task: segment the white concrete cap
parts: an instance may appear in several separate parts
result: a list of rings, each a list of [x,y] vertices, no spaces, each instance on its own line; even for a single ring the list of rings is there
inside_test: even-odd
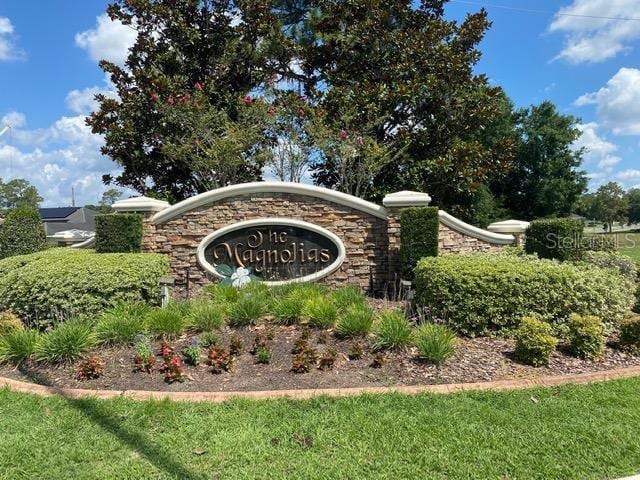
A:
[[[386,207],[401,207],[422,206],[426,206],[430,204],[431,198],[428,194],[419,192],[409,191],[402,191],[386,195],[383,199],[383,205]]]
[[[139,196],[117,201],[112,205],[112,209],[117,212],[159,212],[171,206],[168,202],[143,196]]]
[[[516,220],[507,220],[505,221],[497,222],[490,224],[487,228],[487,230],[497,233],[505,233],[520,234],[525,232],[529,226],[529,222]]]

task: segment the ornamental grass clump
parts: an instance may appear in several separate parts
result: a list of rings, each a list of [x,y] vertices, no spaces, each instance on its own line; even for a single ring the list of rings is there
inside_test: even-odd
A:
[[[303,314],[307,320],[309,325],[316,328],[332,328],[335,324],[338,314],[338,309],[331,299],[324,297],[319,297],[317,298],[312,298],[305,303]]]
[[[179,303],[174,303],[165,308],[158,308],[151,310],[147,317],[147,326],[149,334],[155,338],[174,339],[178,337],[184,333],[188,325],[188,321],[187,314],[183,305]]]
[[[255,293],[251,293],[242,297],[236,302],[231,305],[229,309],[227,320],[228,325],[234,327],[242,327],[256,324],[266,312],[266,298],[263,294]]]
[[[583,316],[572,314],[567,325],[568,329],[567,337],[569,342],[569,350],[571,354],[582,359],[593,360],[599,359],[604,355],[605,343],[602,322],[600,318],[595,316]]]
[[[217,284],[215,285],[208,286],[204,289],[207,294],[211,296],[212,300],[216,303],[220,303],[228,305],[234,303],[241,298],[242,294],[239,289],[231,285],[221,284]]]
[[[413,343],[417,349],[421,358],[436,365],[440,365],[453,355],[455,351],[456,337],[453,331],[441,324],[429,323],[418,326],[413,335]]]
[[[218,336],[216,333],[212,332],[204,332],[199,336],[201,347],[207,348],[211,346],[211,345],[215,345],[218,344],[219,340]]]
[[[215,330],[221,327],[224,323],[226,313],[229,305],[222,302],[213,302],[201,299],[192,302],[188,316],[188,322],[191,328],[198,332],[207,332]]]
[[[640,315],[632,315],[623,321],[620,327],[620,343],[623,348],[633,352],[640,352]]]
[[[272,308],[273,320],[274,323],[284,325],[291,325],[299,323],[302,317],[305,304],[305,300],[297,295],[293,295],[274,300]]]
[[[92,348],[96,343],[96,337],[90,324],[84,320],[78,319],[73,319],[60,323],[50,331],[40,337],[35,349],[35,357],[38,361],[49,362],[67,362],[74,361]]]
[[[398,349],[406,347],[410,343],[412,330],[411,324],[402,312],[394,311],[384,311],[379,317],[374,329],[375,339],[373,343],[374,350],[389,349]]]
[[[122,303],[104,313],[97,322],[95,329],[97,341],[101,344],[132,344],[137,335],[144,333],[146,330],[146,318],[150,310],[146,305],[138,303]]]
[[[338,309],[340,311],[345,311],[350,307],[355,305],[358,306],[366,305],[366,299],[358,287],[351,285],[349,286],[341,287],[332,291],[330,297],[333,303]]]
[[[519,328],[515,332],[515,338],[516,342],[515,351],[515,358],[522,362],[536,367],[548,365],[551,354],[555,349],[558,343],[558,339],[553,336],[553,330],[551,326],[537,318],[533,317],[524,317]]]
[[[372,309],[365,304],[353,304],[346,309],[346,310],[338,319],[336,325],[336,335],[342,338],[347,338],[367,335],[370,331],[372,327],[374,317]]]
[[[19,364],[21,362],[30,358],[34,353],[40,335],[37,330],[28,330],[24,329],[14,331],[0,336],[0,362]]]

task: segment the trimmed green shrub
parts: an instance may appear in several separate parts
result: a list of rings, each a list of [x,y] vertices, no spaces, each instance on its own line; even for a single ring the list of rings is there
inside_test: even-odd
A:
[[[34,352],[40,335],[37,330],[15,330],[0,337],[0,362],[19,363],[31,357]]]
[[[244,295],[237,301],[230,306],[227,319],[227,323],[231,326],[236,327],[247,326],[256,324],[265,313],[267,309],[268,299],[265,295],[257,293]]]
[[[394,311],[386,311],[381,313],[374,328],[375,340],[372,347],[376,350],[385,349],[396,349],[406,347],[410,342],[412,329],[410,323],[402,312]]]
[[[147,328],[149,333],[156,338],[170,339],[174,339],[180,336],[188,328],[188,317],[189,313],[185,308],[182,302],[174,302],[169,304],[166,308],[156,308],[150,311],[147,317]]]
[[[191,307],[188,315],[189,325],[197,331],[206,332],[220,328],[224,324],[225,316],[228,308],[226,303],[218,303],[205,300],[198,300],[191,302]]]
[[[420,357],[427,361],[440,365],[454,354],[455,350],[456,338],[455,334],[448,328],[441,324],[428,323],[419,326],[413,334],[413,342],[418,350]]]
[[[330,298],[324,297],[313,298],[306,302],[303,313],[310,325],[317,328],[330,328],[334,326],[338,315],[338,309]]]
[[[586,251],[584,258],[585,262],[600,267],[613,269],[631,281],[637,281],[639,273],[637,263],[629,257],[616,252],[600,251]]]
[[[551,326],[543,321],[533,317],[524,317],[515,333],[516,346],[515,347],[515,357],[522,362],[536,367],[546,365],[548,365],[551,353],[555,350],[558,340],[553,335],[553,330]]]
[[[439,217],[438,208],[434,207],[413,207],[402,209],[400,213],[400,257],[402,273],[405,278],[413,278],[414,269],[420,259],[426,257],[433,257],[438,255],[439,228]]]
[[[584,225],[582,221],[576,219],[566,218],[551,218],[547,219],[541,219],[532,221],[526,232],[526,238],[525,249],[528,254],[537,254],[540,259],[576,260],[582,258],[584,251],[583,237]]]
[[[620,327],[620,342],[623,347],[633,351],[640,351],[640,315],[632,315],[623,321]]]
[[[605,252],[610,252],[616,250],[616,241],[614,237],[607,235],[598,234],[594,235],[586,236],[583,239],[583,246],[584,250],[588,251]]]
[[[159,299],[158,280],[168,274],[168,260],[163,254],[97,254],[89,250],[67,249],[52,249],[42,252],[0,260],[0,310],[11,310],[28,324],[46,325],[57,319],[78,316],[95,316],[122,302],[135,302],[157,304]]]
[[[341,287],[332,291],[330,297],[331,301],[335,304],[339,311],[344,311],[353,305],[366,305],[366,300],[359,287],[349,285],[347,286]]]
[[[367,304],[352,304],[338,319],[336,325],[336,333],[339,337],[346,338],[366,335],[370,332],[374,318],[372,309]]]
[[[46,246],[46,236],[42,220],[37,210],[31,207],[23,206],[15,209],[9,212],[0,230],[0,259],[13,256],[30,254],[43,250]]]
[[[0,336],[20,330],[24,330],[24,325],[20,319],[16,315],[11,312],[0,312]]]
[[[517,328],[523,316],[534,314],[555,325],[566,323],[570,314],[595,315],[602,319],[609,330],[621,321],[632,305],[635,285],[614,271],[589,265],[578,265],[548,260],[538,260],[533,257],[522,257],[485,254],[461,254],[422,259],[416,270],[416,289],[415,302],[418,307],[428,307],[431,311],[445,312],[449,324],[463,334],[472,336],[485,334],[491,331]]]
[[[142,216],[138,214],[119,214],[103,214],[95,216],[96,232],[96,252],[101,253],[135,253],[140,252],[143,230],[143,223]]]
[[[81,319],[72,319],[57,325],[50,331],[39,338],[35,348],[35,357],[38,361],[49,362],[62,362],[73,361],[90,350],[96,344],[96,338],[90,323]]]
[[[595,316],[571,314],[568,323],[568,331],[569,349],[572,355],[584,359],[595,360],[600,358],[604,355],[605,340],[601,318]]]
[[[98,343],[103,344],[133,344],[137,335],[142,334],[146,331],[146,318],[149,313],[149,307],[143,304],[135,303],[122,303],[104,313],[96,325],[95,330]]]

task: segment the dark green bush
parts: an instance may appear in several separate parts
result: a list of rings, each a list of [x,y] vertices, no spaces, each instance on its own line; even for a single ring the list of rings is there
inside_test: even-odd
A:
[[[548,259],[557,259],[562,261],[569,260],[576,260],[582,258],[584,250],[584,243],[583,237],[584,225],[582,221],[576,219],[564,218],[552,218],[548,219],[541,219],[532,221],[526,233],[526,238],[525,249],[528,254],[537,254],[539,258]]]
[[[400,250],[400,257],[402,273],[405,278],[413,278],[413,271],[419,260],[425,257],[433,257],[438,255],[439,225],[438,207],[413,207],[402,209],[400,213],[400,237],[401,241]]]
[[[640,315],[632,315],[624,320],[620,327],[620,342],[623,347],[633,351],[640,351]]]
[[[534,314],[556,325],[564,324],[572,313],[599,316],[609,329],[620,322],[633,304],[635,284],[612,270],[584,264],[562,263],[550,260],[539,260],[529,256],[524,257],[484,254],[460,254],[422,259],[416,270],[416,305],[446,316],[448,322],[459,331],[467,335],[480,335],[492,331],[517,328],[522,317]]]
[[[0,261],[0,311],[9,309],[29,324],[47,324],[54,320],[76,316],[94,316],[122,302],[138,302],[156,304],[159,296],[158,280],[168,274],[168,260],[163,254],[97,254],[92,251],[66,248],[49,250],[29,255],[13,257]]]
[[[99,253],[129,253],[140,252],[143,229],[142,215],[136,214],[104,214],[95,216],[96,230],[96,251]]]
[[[515,357],[522,362],[536,367],[548,364],[550,356],[557,346],[558,340],[552,335],[553,331],[550,325],[534,317],[524,317],[515,333],[516,344],[515,349]]]
[[[591,360],[596,360],[602,357],[604,353],[605,340],[601,318],[594,316],[574,314],[570,316],[568,324],[568,331],[569,349],[572,355],[581,358]]]
[[[18,255],[22,255],[29,254],[43,250],[46,246],[46,237],[44,228],[41,217],[36,209],[31,207],[19,207],[10,211],[0,229],[0,259]]]

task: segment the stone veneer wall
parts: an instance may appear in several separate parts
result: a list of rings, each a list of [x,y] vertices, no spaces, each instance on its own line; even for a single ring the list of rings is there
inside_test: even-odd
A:
[[[176,280],[177,291],[184,291],[188,271],[190,289],[196,290],[200,287],[216,281],[199,266],[196,258],[198,246],[205,237],[220,228],[242,221],[270,217],[282,217],[300,220],[321,226],[332,232],[343,240],[347,256],[339,269],[320,281],[331,286],[354,284],[371,293],[381,293],[393,290],[395,283],[399,278],[400,265],[399,260],[400,230],[399,215],[401,208],[387,207],[387,218],[383,219],[360,210],[321,198],[297,193],[261,192],[234,195],[197,207],[161,224],[155,224],[151,221],[153,213],[145,214],[144,231],[142,251],[164,253],[169,256],[172,277]],[[455,230],[441,222],[439,232],[439,250],[441,254],[476,252],[494,252],[500,250],[504,245],[490,243]]]
[[[155,226],[146,221],[142,250],[168,254],[173,277],[178,285],[184,284],[188,270],[190,285],[195,288],[213,282],[197,263],[196,251],[203,238],[217,229],[237,222],[268,217],[283,217],[305,221],[324,227],[342,239],[346,252],[346,257],[341,267],[335,272],[320,281],[333,286],[349,284],[356,284],[366,290],[378,292],[384,289],[388,270],[387,264],[389,245],[387,221],[364,212],[323,199],[304,195],[284,193],[256,193],[225,198],[208,205],[196,208],[166,222]]]
[[[479,252],[497,252],[506,245],[493,244],[458,232],[440,223],[439,230],[439,254]]]

